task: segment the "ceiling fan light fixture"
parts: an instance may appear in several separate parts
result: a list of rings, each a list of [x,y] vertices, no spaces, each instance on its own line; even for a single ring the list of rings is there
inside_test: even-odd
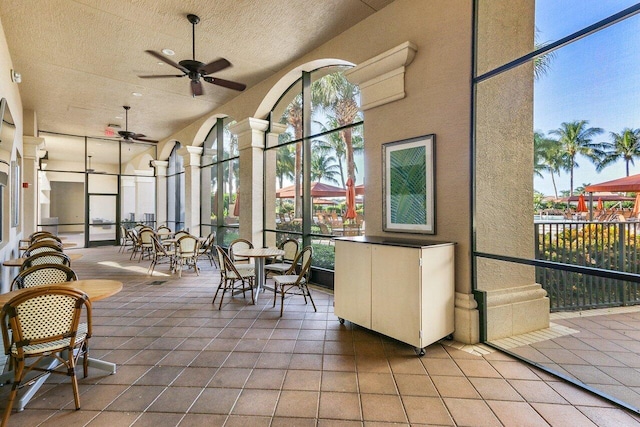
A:
[[[139,97],[143,96],[142,93],[138,92],[132,92],[133,97],[134,96]]]
[[[168,56],[174,56],[175,54],[175,52],[173,50],[166,48],[161,50],[162,53]]]

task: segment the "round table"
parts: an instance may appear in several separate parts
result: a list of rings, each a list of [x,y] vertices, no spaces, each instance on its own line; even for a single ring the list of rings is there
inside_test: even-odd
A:
[[[22,266],[22,265],[27,258],[22,257],[20,258],[16,258],[10,259],[3,261],[2,265],[4,266],[11,267],[18,267]],[[67,255],[71,261],[74,261],[82,258],[83,254],[79,253],[67,253],[64,255]]]
[[[85,280],[81,280],[66,282],[50,285],[42,285],[38,287],[40,288],[48,286],[68,286],[86,293],[91,301],[97,301],[114,295],[121,291],[123,287],[123,283],[115,280],[97,279],[87,279]],[[0,294],[0,305],[7,303],[12,298],[31,289],[32,288],[25,288],[12,291],[2,294]]]
[[[264,284],[264,262],[265,258],[270,258],[284,255],[286,251],[276,248],[240,248],[233,251],[234,255],[242,257],[254,258],[255,262],[256,286],[256,292],[254,295],[254,305],[256,302],[260,291]]]

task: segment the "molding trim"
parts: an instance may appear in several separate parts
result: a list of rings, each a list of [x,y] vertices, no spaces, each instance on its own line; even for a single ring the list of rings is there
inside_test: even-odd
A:
[[[361,109],[366,110],[398,100],[405,97],[404,82],[405,68],[413,61],[417,48],[415,44],[407,41],[360,64],[344,73],[348,80],[360,86],[361,94]]]

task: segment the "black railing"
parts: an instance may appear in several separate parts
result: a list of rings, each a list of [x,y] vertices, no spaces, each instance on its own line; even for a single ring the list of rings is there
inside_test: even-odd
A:
[[[535,222],[535,237],[536,259],[636,274],[640,272],[640,222],[577,222]],[[640,304],[640,283],[625,281],[568,271],[540,267],[536,267],[536,281],[541,284],[548,294],[552,311],[563,311]]]

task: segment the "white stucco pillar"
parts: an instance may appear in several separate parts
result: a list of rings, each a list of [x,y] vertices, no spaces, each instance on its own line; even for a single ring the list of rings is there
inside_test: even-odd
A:
[[[249,117],[229,127],[230,131],[238,137],[238,144],[240,157],[239,162],[240,185],[239,192],[241,206],[240,223],[240,236],[252,242],[256,247],[261,247],[264,227],[262,214],[263,210],[263,183],[264,173],[263,166],[264,134],[269,125],[268,121]]]
[[[151,165],[155,168],[156,184],[156,225],[159,226],[167,223],[167,187],[166,180],[168,165],[168,161],[152,160]]]
[[[28,236],[37,230],[38,212],[38,165],[40,157],[45,153],[41,152],[40,148],[44,142],[43,138],[28,136],[23,136],[23,177],[22,182],[28,185],[27,187],[22,189],[23,211],[23,226],[22,231],[24,236]]]
[[[136,219],[144,221],[148,219],[145,214],[154,213],[155,211],[155,183],[152,174],[154,173],[150,170],[135,170],[135,205]],[[154,225],[150,224],[148,225],[152,226]]]
[[[131,219],[131,213],[134,216],[133,221],[139,220],[136,216],[136,188],[135,177],[131,176],[121,176],[121,221],[127,221]]]
[[[182,156],[184,160],[185,178],[185,229],[194,235],[199,236],[200,232],[200,171],[201,157],[204,147],[186,146],[178,150],[178,154]]]
[[[265,212],[265,228],[276,229],[276,208],[277,204],[276,191],[276,163],[278,150],[273,149],[265,152],[265,160],[264,180],[266,184],[265,187],[265,201],[266,205]],[[267,147],[277,146],[279,135],[285,132],[287,128],[287,124],[276,123],[272,123],[270,131],[266,135],[266,141]],[[267,233],[265,242],[266,246],[272,247],[276,246],[276,233]]]

